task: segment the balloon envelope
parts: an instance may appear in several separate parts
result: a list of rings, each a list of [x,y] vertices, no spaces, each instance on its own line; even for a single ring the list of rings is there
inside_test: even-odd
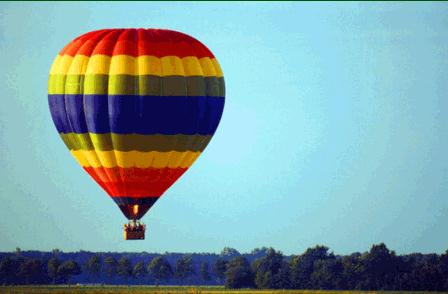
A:
[[[223,111],[225,93],[224,78],[218,62],[210,50],[197,40],[183,33],[160,29],[106,29],[88,33],[76,38],[61,50],[54,61],[50,71],[48,89],[48,101],[54,123],[64,143],[81,166],[114,200],[128,219],[140,219],[163,194],[193,163],[206,147],[217,128]]]

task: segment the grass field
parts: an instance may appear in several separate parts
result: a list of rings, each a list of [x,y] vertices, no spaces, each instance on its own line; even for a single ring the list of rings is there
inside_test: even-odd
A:
[[[0,294],[22,294],[35,293],[42,294],[46,293],[55,294],[97,294],[101,293],[114,294],[122,293],[139,294],[174,293],[209,294],[214,294],[225,293],[223,294],[241,293],[245,294],[250,293],[281,293],[314,294],[354,294],[358,293],[367,294],[374,294],[378,293],[385,294],[418,294],[441,293],[448,293],[446,292],[387,292],[365,291],[334,291],[312,290],[255,290],[251,289],[229,290],[222,287],[216,287],[174,286],[162,286],[158,287],[154,286],[16,286],[12,287],[8,286],[0,286]]]

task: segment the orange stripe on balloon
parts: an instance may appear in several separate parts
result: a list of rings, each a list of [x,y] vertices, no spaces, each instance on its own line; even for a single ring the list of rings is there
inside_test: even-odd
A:
[[[100,167],[96,168],[88,167],[83,167],[86,172],[111,196],[142,197],[146,197],[150,196],[157,197],[161,196],[188,168],[119,168],[121,167],[109,168]]]

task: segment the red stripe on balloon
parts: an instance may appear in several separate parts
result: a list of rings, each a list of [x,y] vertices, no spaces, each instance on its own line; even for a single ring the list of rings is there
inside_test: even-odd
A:
[[[161,195],[188,169],[184,168],[123,168],[119,167],[109,168],[100,167],[96,168],[90,167],[83,167],[86,172],[112,197],[116,196],[139,197],[146,197],[149,195],[156,197]]]
[[[78,54],[89,56],[97,54],[101,54],[110,56],[119,55],[139,56],[144,55],[150,55],[158,57],[169,56],[176,56],[180,57],[195,56],[199,58],[206,57],[214,58],[214,56],[208,48],[200,42],[192,37],[182,33],[174,31],[158,29],[112,29],[92,32],[81,36],[70,43],[60,51],[59,55],[67,55],[74,56]]]

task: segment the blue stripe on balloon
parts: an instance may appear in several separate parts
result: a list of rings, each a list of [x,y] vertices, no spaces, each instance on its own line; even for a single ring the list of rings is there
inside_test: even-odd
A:
[[[224,107],[224,97],[188,96],[149,96],[127,95],[84,95],[80,94],[74,95],[54,94],[56,95],[48,95],[50,110],[56,127],[59,132],[67,133],[71,132],[78,133],[108,133],[127,134],[131,133],[144,134],[164,134],[168,135],[181,134],[192,135],[190,134],[212,135],[218,126]]]

